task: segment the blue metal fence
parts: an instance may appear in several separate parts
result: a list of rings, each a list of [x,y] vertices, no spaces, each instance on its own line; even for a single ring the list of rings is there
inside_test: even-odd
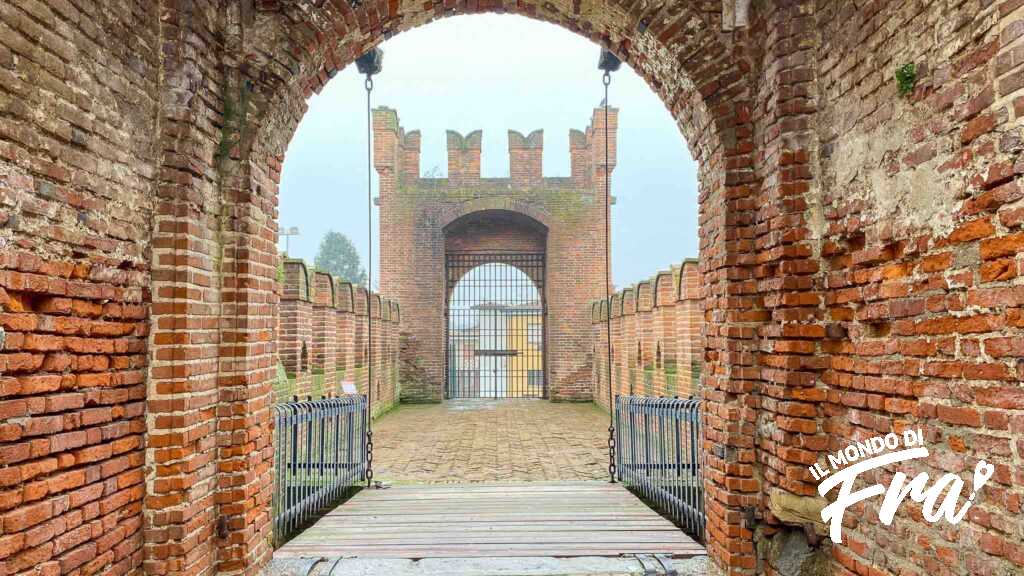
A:
[[[705,524],[704,493],[702,470],[703,465],[700,415],[701,401],[697,399],[684,399],[629,396],[618,396],[615,401],[616,457],[617,478],[682,527],[685,532],[699,540],[703,540]]]
[[[275,481],[272,508],[275,545],[279,545],[307,522],[333,503],[358,482],[366,479],[366,449],[367,401],[365,396],[354,396],[282,403],[274,406]]]

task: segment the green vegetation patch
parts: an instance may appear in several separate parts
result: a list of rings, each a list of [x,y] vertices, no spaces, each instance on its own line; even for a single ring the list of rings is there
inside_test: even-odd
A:
[[[895,75],[898,91],[901,96],[906,96],[912,93],[916,85],[918,79],[916,65],[913,63],[908,63],[896,69]]]

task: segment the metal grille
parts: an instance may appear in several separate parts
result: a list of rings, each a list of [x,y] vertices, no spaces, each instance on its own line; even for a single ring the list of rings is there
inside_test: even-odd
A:
[[[543,253],[447,253],[446,258],[446,396],[450,398],[541,398],[546,396],[545,317],[544,288],[545,257]]]
[[[272,513],[275,545],[279,545],[308,521],[332,504],[357,482],[365,479],[367,464],[366,452],[367,400],[365,396],[350,395],[345,397],[275,404],[273,408],[275,423],[274,435],[275,481],[272,502]]]
[[[616,467],[618,478],[678,524],[692,537],[703,541],[706,520],[703,495],[701,426],[700,417],[701,400],[695,399],[658,398],[634,396],[618,396],[615,401]]]

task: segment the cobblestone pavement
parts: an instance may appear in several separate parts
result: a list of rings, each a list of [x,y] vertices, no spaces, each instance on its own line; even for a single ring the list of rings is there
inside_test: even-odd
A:
[[[505,400],[450,400],[441,404],[403,405],[374,422],[374,478],[391,483],[428,483],[518,481],[593,480],[607,479],[607,413],[591,403],[554,403],[544,400],[509,399]]]

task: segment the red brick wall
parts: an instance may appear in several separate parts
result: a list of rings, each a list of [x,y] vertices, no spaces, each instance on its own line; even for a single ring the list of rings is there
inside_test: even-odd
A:
[[[159,71],[156,178],[152,261],[153,272],[150,360],[148,377],[147,496],[145,500],[145,568],[148,573],[195,574],[218,572],[250,573],[270,557],[269,503],[272,492],[271,404],[276,365],[273,337],[277,311],[276,187],[269,184],[279,178],[280,163],[250,163],[244,158],[254,148],[247,119],[252,106],[251,91],[238,70],[223,66],[224,34],[221,1],[160,5],[158,35],[148,37],[147,45],[160,46],[153,60]],[[114,47],[111,58],[125,58],[124,68],[137,66],[132,46]],[[116,45],[123,31],[105,28],[103,41]],[[122,6],[124,13],[139,10],[137,6]]]
[[[336,281],[336,312],[337,316],[336,327],[336,342],[338,349],[336,353],[336,363],[337,382],[354,381],[354,372],[356,364],[356,336],[355,332],[356,320],[354,313],[354,299],[355,295],[353,287],[349,282]]]
[[[173,358],[169,350],[151,351],[146,345],[151,336],[151,316],[168,312],[149,307],[158,274],[151,257],[159,245],[154,237],[158,152],[158,101],[159,16],[156,4],[125,1],[125,9],[109,10],[63,2],[4,2],[0,9],[0,341],[0,550],[0,574],[138,574],[143,564],[147,379],[151,352],[158,361]],[[160,428],[167,424],[163,419],[151,423]]]
[[[279,311],[279,333],[277,339],[277,347],[278,357],[287,377],[294,380],[294,384],[282,394],[278,394],[277,401],[283,401],[294,395],[302,397],[312,394],[312,357],[314,353],[313,334],[313,289],[307,268],[302,260],[287,260],[284,264],[285,275]]]
[[[357,285],[354,289],[354,311],[353,315],[354,333],[353,347],[354,351],[354,361],[351,380],[355,382],[358,389],[362,391],[367,390],[368,380],[368,371],[366,367],[368,358],[367,318],[368,302],[366,289]]]
[[[922,471],[962,470],[984,456],[998,467],[992,484],[955,532],[924,523],[912,508],[888,528],[865,520],[848,526],[849,545],[815,547],[808,553],[835,574],[1011,574],[1020,572],[1021,352],[1020,83],[1023,8],[1017,0],[853,3],[835,0],[751,3],[749,23],[736,19],[736,3],[718,1],[604,4],[518,2],[500,9],[552,22],[614,49],[647,80],[676,119],[700,168],[700,287],[704,310],[704,369],[708,541],[715,572],[791,574],[787,543],[805,542],[802,526],[780,520],[772,494],[799,499],[814,492],[805,466],[838,445],[881,430],[921,426],[935,451]],[[0,513],[0,559],[6,572],[37,568],[44,573],[254,574],[269,556],[270,412],[276,369],[276,206],[281,164],[307,99],[365,48],[437,17],[500,8],[493,3],[321,3],[192,1],[99,3],[40,0],[2,3],[0,18],[0,301],[6,344],[0,352],[0,461],[4,508]],[[583,313],[582,342],[571,342],[565,390],[586,379],[590,321]],[[401,146],[402,170],[381,170],[383,187],[412,175],[418,148],[411,133]],[[572,187],[590,172],[584,135],[572,134]],[[918,86],[906,97],[898,93],[893,71],[907,62],[918,64]],[[403,301],[405,318],[428,318],[435,305]],[[469,146],[457,164],[473,174],[475,157]],[[421,354],[424,343],[405,338],[403,354]],[[601,293],[562,304],[574,311]],[[514,173],[534,178],[528,159]],[[549,254],[568,251],[548,238]],[[614,337],[629,339],[625,320]],[[388,234],[409,247],[418,241]]]
[[[316,398],[343,393],[341,383],[348,381],[355,383],[359,393],[367,395],[369,376],[367,351],[368,339],[365,289],[335,280],[330,274],[320,271],[309,272],[303,260],[287,260],[284,264],[284,280],[281,287],[280,326],[276,339],[279,359],[288,378],[295,381],[275,384],[276,402],[288,401],[294,396]],[[399,349],[398,337],[400,316],[397,303],[374,294],[372,299],[374,352],[373,363],[373,412],[378,414],[389,409],[397,403],[400,381],[397,358],[389,352]],[[307,352],[303,359],[303,344]]]
[[[816,424],[819,441],[833,451],[852,440],[907,427],[923,427],[933,455],[914,472],[927,472],[934,478],[947,472],[971,471],[982,457],[997,467],[995,476],[966,520],[944,538],[937,526],[924,522],[917,511],[900,513],[891,528],[867,521],[847,527],[848,545],[832,547],[841,574],[862,573],[880,552],[888,556],[886,571],[907,574],[1024,574],[1021,509],[1024,418],[1024,323],[1021,312],[1024,301],[1024,242],[1020,152],[1024,91],[1021,44],[1024,39],[1024,10],[1020,2],[954,2],[942,7],[931,2],[912,11],[884,3],[862,11],[851,10],[845,2],[821,2],[815,18],[825,40],[815,53],[822,100],[815,132],[819,142],[821,190],[820,307],[826,336],[819,349],[829,356],[816,387],[800,389],[817,409],[799,424]],[[918,83],[911,95],[898,97],[891,70],[906,63],[916,63]],[[884,75],[875,73],[865,59],[852,56],[871,45],[874,59],[890,63]],[[864,509],[867,518],[877,518],[877,502]],[[916,30],[911,36],[889,34],[893,29]],[[858,154],[859,168],[850,167],[850,154]]]
[[[702,309],[697,289],[701,276],[698,263],[688,259],[679,266],[617,293],[612,298],[611,328],[613,349],[611,396],[622,395],[684,397],[701,395],[700,374],[703,364]],[[594,399],[603,406],[609,407],[607,361],[607,311],[606,300],[592,302],[589,308],[591,319],[591,351],[595,359],[592,379]]]
[[[580,304],[600,295],[604,285],[603,112],[596,109],[587,133],[572,131],[574,178],[545,178],[542,174],[543,132],[538,130],[527,136],[509,131],[510,179],[480,178],[480,131],[464,136],[450,130],[447,135],[449,176],[445,179],[419,177],[419,132],[405,133],[394,110],[379,108],[374,113],[374,161],[380,180],[381,248],[381,290],[396,297],[405,307],[402,341],[404,386],[403,397],[410,401],[437,401],[442,399],[444,380],[445,251],[487,251],[495,249],[546,252],[544,291],[547,305],[547,377],[550,398],[558,400],[590,400],[589,314]],[[617,110],[610,111],[611,134],[616,134]],[[615,140],[610,143],[610,167],[614,168]]]
[[[337,321],[335,285],[332,275],[317,270],[314,274],[314,298],[312,332],[313,341],[311,361],[311,369],[314,374],[323,374],[322,388],[324,394],[339,389],[337,369],[339,349],[337,342]]]

